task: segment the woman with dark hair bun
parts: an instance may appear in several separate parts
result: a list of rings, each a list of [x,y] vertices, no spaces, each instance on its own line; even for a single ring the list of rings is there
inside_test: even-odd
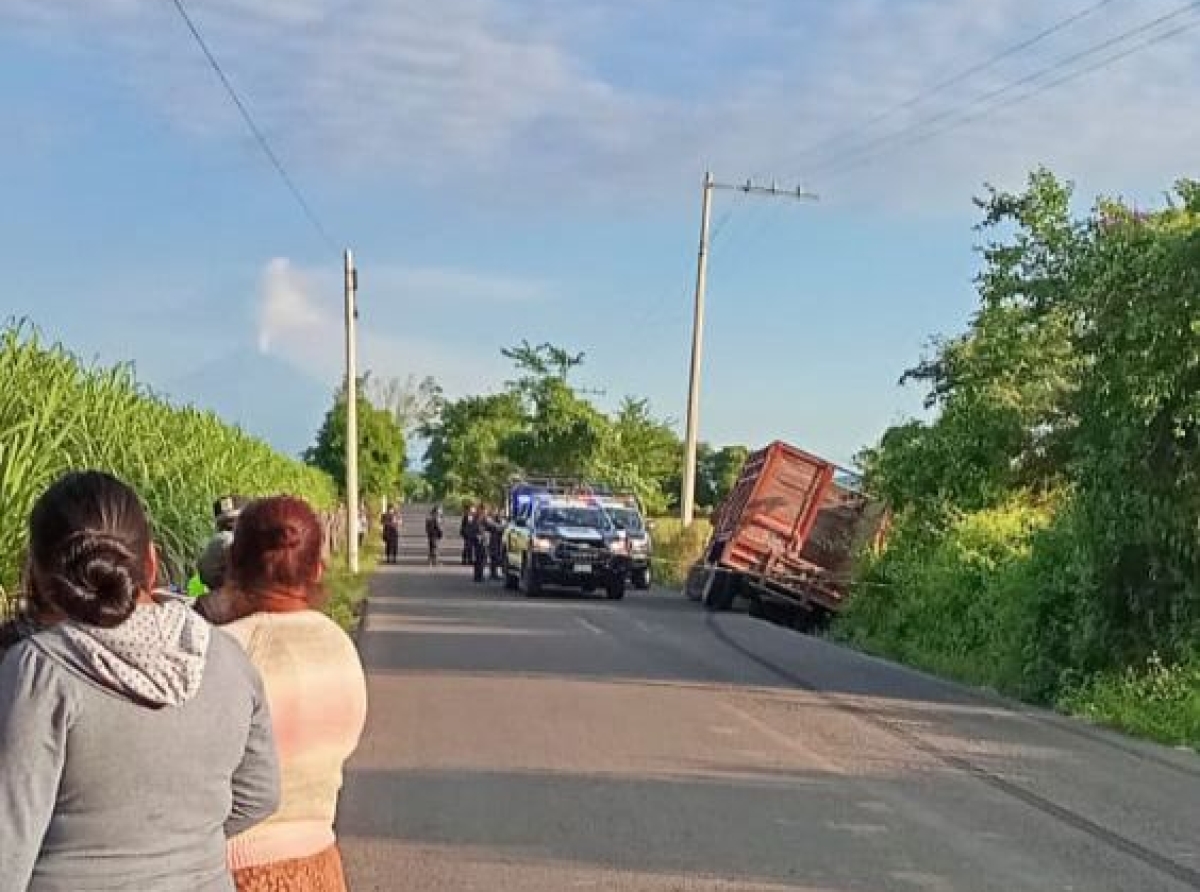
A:
[[[40,626],[6,653],[0,668],[0,884],[6,892],[59,892],[63,890],[136,889],[140,892],[229,892],[234,888],[224,857],[225,841],[271,815],[278,803],[278,769],[266,700],[259,677],[235,641],[207,625],[177,598],[153,592],[158,568],[147,515],[133,490],[115,478],[100,472],[70,473],[51,486],[34,505],[29,524],[28,593]],[[197,751],[203,758],[178,758]]]
[[[273,717],[281,767],[282,805],[272,818],[230,841],[230,863],[239,892],[344,892],[346,886],[333,828],[344,763],[358,745],[366,715],[366,685],[358,654],[348,635],[316,608],[322,600],[323,532],[319,518],[306,501],[284,496],[254,501],[239,515],[230,552],[229,574],[225,589],[196,603],[197,609],[243,644],[252,662],[262,674]]]

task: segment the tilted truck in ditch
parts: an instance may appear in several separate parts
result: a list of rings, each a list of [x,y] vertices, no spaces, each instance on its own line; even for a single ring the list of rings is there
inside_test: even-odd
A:
[[[887,530],[886,507],[863,494],[859,477],[833,463],[779,441],[749,455],[730,494],[714,514],[712,535],[702,559],[690,570],[686,593],[712,610],[729,610],[739,596],[748,599],[752,613],[782,620],[801,628],[818,627],[840,609],[848,593],[853,561],[863,548],[878,548]]]

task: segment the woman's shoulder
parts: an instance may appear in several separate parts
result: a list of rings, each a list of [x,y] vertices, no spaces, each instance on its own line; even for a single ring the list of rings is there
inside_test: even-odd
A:
[[[258,681],[258,673],[249,657],[243,644],[230,630],[230,626],[217,627],[213,626],[211,630],[207,659],[208,665],[249,680],[257,685]]]
[[[65,664],[55,656],[53,629],[37,631],[18,641],[0,653],[0,688],[10,694],[25,691],[44,700],[59,699],[71,699],[73,676]],[[0,701],[6,695],[0,691]]]
[[[255,613],[220,627],[240,643],[254,660],[268,653],[279,651],[297,652],[308,651],[310,657],[347,658],[357,659],[357,651],[348,634],[330,618],[320,611],[308,609],[299,611],[278,613],[268,612]]]

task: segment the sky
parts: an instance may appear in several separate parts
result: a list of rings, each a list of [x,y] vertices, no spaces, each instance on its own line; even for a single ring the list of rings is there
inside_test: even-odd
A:
[[[0,317],[27,318],[89,360],[133,362],[146,385],[177,400],[210,408],[292,454],[310,443],[342,372],[341,247],[352,247],[360,269],[360,362],[379,378],[434,375],[451,396],[498,390],[509,371],[499,349],[523,341],[556,343],[587,354],[578,380],[609,407],[628,395],[648,398],[658,415],[683,421],[701,188],[706,168],[721,182],[770,181],[819,193],[818,202],[715,192],[702,385],[701,438],[719,444],[786,440],[844,463],[890,425],[921,411],[921,393],[896,386],[935,335],[961,331],[975,306],[977,196],[987,183],[1014,189],[1040,164],[1077,183],[1081,211],[1100,193],[1152,206],[1179,176],[1200,175],[1200,4],[1166,0],[528,0],[188,0],[193,19],[329,238],[317,232],[264,156],[169,0],[0,0],[0,243],[6,263]],[[1075,15],[1077,19],[989,66],[980,64]],[[1059,85],[1052,81],[1092,65],[1098,69]]]

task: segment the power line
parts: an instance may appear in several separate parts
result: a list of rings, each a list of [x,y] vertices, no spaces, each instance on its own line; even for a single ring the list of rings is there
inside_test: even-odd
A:
[[[988,103],[1026,85],[1043,79],[1076,63],[1200,8],[1200,0],[1196,0],[1150,21],[1063,58],[1051,65],[977,96],[963,108],[951,108],[917,121],[901,129],[866,142],[856,149],[825,165],[818,165],[815,169],[828,175],[875,154],[874,150],[899,141],[903,146],[903,138],[946,120],[952,120],[966,112],[969,119],[974,120],[978,115],[970,115],[971,106]],[[1057,85],[1089,72],[1103,67],[1193,26],[1190,24],[1137,45],[1134,49],[1117,55],[1052,82]],[[1018,96],[1024,99],[1045,91],[1040,88]],[[989,110],[1015,103],[1006,102]],[[941,128],[937,133],[953,128]]]
[[[308,220],[325,243],[333,252],[339,252],[339,248],[278,157],[206,42],[186,8],[182,0],[170,0],[182,19],[213,70],[217,75],[259,146]]]
[[[916,106],[1015,55],[1060,32],[1115,1],[1111,0],[1101,0],[1057,22],[1032,36],[1006,48],[982,61],[974,64],[859,123],[848,127],[803,149],[800,153],[801,157],[810,157],[829,146],[844,142],[848,139],[870,129],[899,112]]]
[[[1141,51],[1179,35],[1200,25],[1200,17],[1154,36],[1114,54],[1105,57],[1090,65],[1077,69],[973,113],[962,114],[941,127],[917,134],[897,144],[892,148],[908,147],[926,142],[949,131],[978,121],[1000,110],[1025,102],[1054,88],[1112,65]],[[867,152],[855,154],[825,171],[826,178],[838,176],[867,164],[883,152]],[[1055,66],[1039,73],[1037,77],[1026,78],[1021,81],[1037,80],[1063,66]],[[1158,24],[1181,13],[1200,6],[1199,2],[1152,24]],[[1107,41],[1105,46],[1111,46],[1114,41]],[[1147,30],[1142,28],[1135,31]]]

